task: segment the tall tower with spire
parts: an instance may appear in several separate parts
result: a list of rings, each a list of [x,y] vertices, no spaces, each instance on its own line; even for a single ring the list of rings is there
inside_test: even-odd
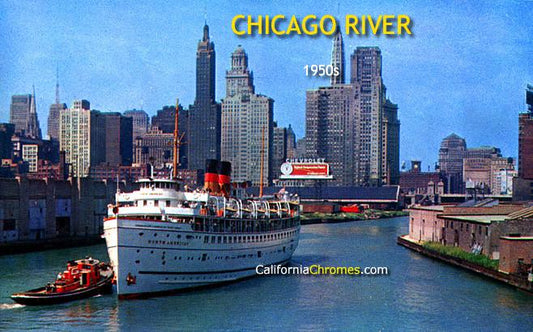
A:
[[[337,30],[333,40],[332,59],[330,64],[339,69],[339,75],[331,78],[331,86],[308,90],[306,96],[306,153],[309,158],[325,158],[330,165],[330,169],[334,179],[328,185],[354,186],[379,186],[383,184],[397,184],[399,176],[399,143],[400,123],[398,119],[398,106],[386,98],[386,91],[382,78],[382,65],[381,50],[377,47],[358,47],[350,57],[351,69],[349,83],[345,83],[344,48],[341,32]]]
[[[30,113],[28,125],[28,133],[30,137],[41,139],[42,135],[40,127],[36,110],[35,90],[35,86],[31,87],[33,88],[32,103],[30,109]]]
[[[331,60],[331,64],[334,68],[338,68],[339,75],[336,76],[332,75],[331,78],[331,85],[344,84],[345,80],[344,79],[344,64],[345,66],[344,57],[344,46],[341,32],[339,28],[337,28],[333,41],[332,53]]]
[[[240,46],[231,54],[231,67],[226,73],[226,96],[222,102],[222,135],[221,153],[222,159],[232,162],[232,179],[237,182],[250,181],[255,185],[260,185],[262,172],[264,183],[270,183],[272,175],[273,145],[273,115],[274,99],[255,93],[252,73],[248,68],[248,57],[244,49]]]
[[[190,106],[188,142],[184,142],[188,145],[188,169],[204,169],[206,159],[220,159],[221,109],[220,104],[216,102],[215,88],[216,74],[216,56],[214,43],[210,40],[209,31],[209,26],[205,24],[203,30],[203,34],[202,38],[198,43],[196,59],[196,96],[194,104]]]
[[[41,139],[42,137],[37,114],[36,110],[35,91],[35,86],[32,86],[32,96],[31,101],[30,112],[28,122],[27,134],[31,137]]]
[[[67,108],[68,105],[60,103],[59,91],[59,87],[58,72],[56,72],[56,96],[55,103],[50,105],[48,120],[48,131],[47,131],[49,138],[55,140],[59,140],[60,132],[60,120],[61,112]]]

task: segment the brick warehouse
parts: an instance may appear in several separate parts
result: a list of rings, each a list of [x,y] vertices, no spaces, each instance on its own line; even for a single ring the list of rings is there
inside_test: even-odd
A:
[[[415,206],[410,209],[409,230],[409,238],[421,242],[427,241],[436,242],[446,245],[459,247],[468,252],[477,250],[481,253],[493,259],[500,259],[500,237],[514,234],[529,235],[533,234],[533,208],[526,208],[522,205],[516,204],[503,204],[487,207],[431,206]]]
[[[533,263],[533,237],[521,236],[507,236],[505,237],[501,237],[500,242],[500,252],[499,271],[512,274],[524,274],[531,273],[530,267]]]

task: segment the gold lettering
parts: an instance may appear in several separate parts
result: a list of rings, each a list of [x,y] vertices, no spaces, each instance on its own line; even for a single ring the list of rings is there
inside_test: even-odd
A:
[[[355,34],[359,35],[359,31],[357,29],[357,25],[359,20],[357,16],[353,15],[346,15],[345,22],[345,34],[348,35],[350,34],[350,30],[353,29],[353,30],[355,33]]]
[[[313,21],[316,20],[316,16],[314,15],[308,15],[306,16],[305,16],[302,22],[302,27],[304,31],[305,34],[310,35],[316,35],[318,30],[317,25],[318,24],[314,23],[310,24],[310,25],[312,29],[310,31],[308,28],[307,21],[312,19]]]
[[[255,22],[254,23],[253,18],[250,14],[248,17],[248,35],[252,35],[253,34],[252,27],[257,27],[257,30],[258,34],[262,34],[262,16],[260,15],[258,15],[257,20],[257,22]]]
[[[410,35],[412,34],[409,28],[410,21],[410,17],[407,15],[398,15],[398,35],[402,34],[402,29],[403,29]]]
[[[381,14],[379,17],[378,15],[378,19],[375,25],[374,24],[373,18],[370,16],[368,16],[369,24],[373,33],[373,34],[377,34],[378,31],[381,24],[382,18]]]
[[[335,33],[337,26],[336,20],[333,16],[329,15],[325,15],[321,18],[320,23],[320,29],[323,35],[331,35],[334,33]],[[329,31],[325,30],[326,25],[325,22],[326,20],[330,20],[331,22],[331,28]]]
[[[277,35],[281,35],[285,34],[285,31],[283,30],[279,31],[276,26],[277,20],[281,20],[285,19],[285,16],[283,15],[277,15],[273,17],[271,21],[271,29],[273,33]]]
[[[243,15],[236,15],[232,20],[232,29],[233,33],[240,36],[245,34],[245,31],[241,31],[237,30],[237,21],[240,20],[245,19],[245,16]]]
[[[301,34],[301,30],[299,26],[298,21],[294,15],[291,18],[288,28],[286,31],[287,34],[292,34],[290,33],[295,32],[300,35]]]

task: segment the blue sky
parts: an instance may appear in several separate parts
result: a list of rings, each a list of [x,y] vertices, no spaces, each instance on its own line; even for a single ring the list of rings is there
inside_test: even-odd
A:
[[[517,156],[518,114],[526,109],[524,94],[527,83],[533,83],[533,1],[411,1],[407,4],[391,1],[240,1],[236,2],[208,1],[23,1],[0,0],[0,122],[8,122],[11,95],[29,93],[35,83],[39,119],[44,133],[50,104],[55,100],[56,65],[59,69],[61,101],[71,105],[74,99],[89,99],[93,108],[105,111],[119,111],[143,107],[151,116],[163,105],[173,104],[177,96],[185,107],[193,102],[195,93],[195,53],[206,17],[217,52],[217,99],[223,99],[225,92],[224,74],[229,67],[230,54],[240,43],[249,54],[249,65],[255,76],[256,92],[275,98],[274,115],[280,126],[292,124],[299,138],[305,133],[305,90],[328,84],[328,80],[305,77],[305,64],[329,64],[332,40],[328,37],[293,36],[286,38],[268,36],[238,37],[231,32],[231,20],[236,14],[253,15],[334,15],[342,22],[345,15],[408,14],[413,21],[413,36],[392,38],[381,36],[344,36],[347,64],[350,55],[357,46],[380,46],[383,56],[383,75],[390,99],[399,105],[401,126],[401,160],[422,159],[424,169],[437,160],[440,141],[452,131],[466,138],[468,146],[492,145],[500,147],[505,156]]]

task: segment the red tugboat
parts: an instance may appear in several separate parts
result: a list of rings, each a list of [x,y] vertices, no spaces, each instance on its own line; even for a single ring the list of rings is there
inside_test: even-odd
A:
[[[94,296],[100,294],[108,293],[112,292],[113,270],[109,265],[93,258],[87,257],[88,258],[67,262],[67,270],[58,274],[57,278],[53,283],[49,283],[44,287],[39,288],[20,293],[15,293],[11,297],[15,302],[26,305],[44,305],[61,303],[70,301]]]

